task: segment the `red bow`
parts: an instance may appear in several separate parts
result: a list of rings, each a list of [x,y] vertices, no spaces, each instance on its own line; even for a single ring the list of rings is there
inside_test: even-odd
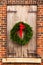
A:
[[[20,24],[20,28],[19,33],[20,31],[20,37],[22,37],[22,32],[25,27],[21,22]]]

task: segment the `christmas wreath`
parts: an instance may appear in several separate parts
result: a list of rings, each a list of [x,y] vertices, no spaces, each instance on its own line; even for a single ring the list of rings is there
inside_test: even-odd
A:
[[[26,23],[20,22],[19,22],[17,23],[13,26],[13,27],[10,32],[10,37],[12,41],[17,43],[21,45],[23,45],[27,44],[32,37],[33,36],[33,32],[31,27],[29,27],[31,26]]]

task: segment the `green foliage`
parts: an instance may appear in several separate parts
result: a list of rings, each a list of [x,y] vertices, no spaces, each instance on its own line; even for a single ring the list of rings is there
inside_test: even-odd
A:
[[[27,44],[30,40],[32,38],[33,34],[32,28],[30,27],[31,26],[26,23],[20,22],[18,23],[16,23],[13,27],[10,32],[10,39],[14,42],[19,43],[17,44],[23,45]],[[25,29],[22,31],[24,31],[24,35],[23,39],[18,36],[16,32],[19,30],[19,24],[21,23],[25,25]]]

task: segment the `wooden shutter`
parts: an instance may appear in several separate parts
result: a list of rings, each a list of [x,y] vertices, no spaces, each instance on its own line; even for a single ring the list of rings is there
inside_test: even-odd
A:
[[[33,5],[34,6],[29,5],[31,6],[27,5],[16,5],[12,6],[7,6],[7,47],[8,53],[8,57],[29,57],[29,53],[35,53],[36,49],[36,18],[37,6]],[[12,42],[10,38],[10,31],[15,24],[16,23],[20,21],[22,21],[28,24],[32,27],[33,31],[33,36],[29,43],[27,45],[21,46],[17,44]]]

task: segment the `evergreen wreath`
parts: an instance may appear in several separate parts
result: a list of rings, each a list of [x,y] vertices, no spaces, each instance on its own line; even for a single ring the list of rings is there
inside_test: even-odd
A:
[[[13,26],[13,27],[10,32],[10,39],[14,42],[19,43],[17,44],[23,45],[27,44],[29,42],[33,35],[32,27],[29,27],[31,26],[26,23],[20,22],[19,22],[17,23]],[[23,39],[22,36],[22,31],[24,32]],[[19,29],[22,28],[24,29],[22,30]],[[20,37],[18,34],[19,31]],[[20,27],[21,26],[23,27]]]

